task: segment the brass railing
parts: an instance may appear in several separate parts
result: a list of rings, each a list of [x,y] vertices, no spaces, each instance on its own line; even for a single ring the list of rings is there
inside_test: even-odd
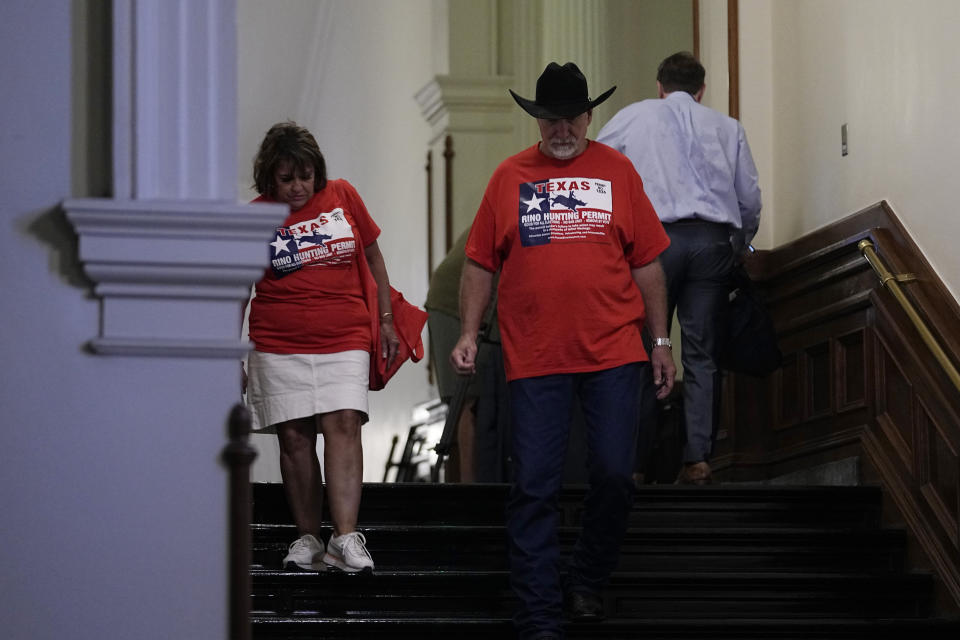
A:
[[[867,238],[858,242],[858,248],[881,280],[881,285],[889,291],[904,311],[924,342],[927,346],[956,389],[960,392],[960,374],[948,356],[904,292],[899,283],[915,280],[915,276],[911,274],[893,274],[885,265],[876,252],[873,242]]]

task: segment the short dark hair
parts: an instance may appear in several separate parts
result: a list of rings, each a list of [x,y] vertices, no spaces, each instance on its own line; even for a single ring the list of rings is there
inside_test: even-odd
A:
[[[696,94],[704,85],[705,69],[692,53],[683,50],[664,59],[658,67],[657,79],[665,92],[684,91],[692,95]]]
[[[253,168],[254,188],[262,195],[273,196],[275,192],[275,173],[281,163],[290,162],[296,171],[302,171],[309,167],[313,168],[315,193],[326,187],[327,180],[325,160],[313,135],[305,128],[292,121],[286,121],[274,125],[267,131],[256,155]]]

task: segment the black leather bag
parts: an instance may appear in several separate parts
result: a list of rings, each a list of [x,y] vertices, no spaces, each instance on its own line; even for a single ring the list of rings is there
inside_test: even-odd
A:
[[[725,326],[724,338],[721,342],[719,361],[720,368],[737,373],[763,378],[779,368],[782,362],[782,354],[778,346],[776,332],[771,318],[754,284],[742,265],[737,265],[731,275],[730,300]]]

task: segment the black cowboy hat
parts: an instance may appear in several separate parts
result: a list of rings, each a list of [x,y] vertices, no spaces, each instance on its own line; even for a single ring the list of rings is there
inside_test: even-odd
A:
[[[587,80],[575,63],[568,62],[562,66],[555,62],[550,62],[539,77],[536,86],[536,100],[532,101],[524,98],[510,90],[510,94],[525,111],[536,118],[554,119],[575,117],[600,104],[612,94],[616,86],[611,88],[594,100],[588,98]]]

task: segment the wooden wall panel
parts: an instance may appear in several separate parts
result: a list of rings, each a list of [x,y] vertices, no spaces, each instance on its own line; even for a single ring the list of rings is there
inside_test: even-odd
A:
[[[878,364],[876,375],[876,396],[875,401],[877,422],[908,470],[913,470],[913,442],[914,438],[912,414],[912,404],[914,397],[912,386],[891,352],[887,344],[881,340],[877,340]]]
[[[923,433],[924,453],[921,474],[921,483],[935,513],[954,543],[957,544],[960,537],[960,457],[958,449],[944,428],[936,423],[922,403],[919,408],[919,427]]]
[[[952,598],[960,607],[960,393],[950,382],[893,296],[885,289],[856,246],[861,239],[870,239],[893,274],[914,273],[916,278],[901,285],[952,361],[960,364],[960,307],[945,289],[885,202],[878,204],[773,251],[761,252],[748,266],[768,304],[784,354],[783,367],[765,380],[727,376],[721,427],[727,438],[718,444],[717,475],[722,479],[759,480],[854,455],[863,457],[881,481]]]
[[[776,374],[776,387],[778,392],[775,406],[777,407],[776,418],[772,429],[781,430],[800,423],[803,419],[801,399],[804,395],[802,367],[803,359],[797,353],[790,353],[785,355],[781,368]]]
[[[836,340],[837,354],[835,361],[836,368],[837,394],[836,402],[838,412],[845,412],[865,406],[866,400],[866,368],[864,338],[864,329],[859,329],[850,333],[838,336]]]
[[[806,382],[805,387],[806,404],[805,419],[810,419],[830,415],[833,409],[831,400],[834,393],[834,382],[832,374],[833,369],[831,357],[831,341],[824,341],[806,349],[804,354],[806,362],[805,371]]]

